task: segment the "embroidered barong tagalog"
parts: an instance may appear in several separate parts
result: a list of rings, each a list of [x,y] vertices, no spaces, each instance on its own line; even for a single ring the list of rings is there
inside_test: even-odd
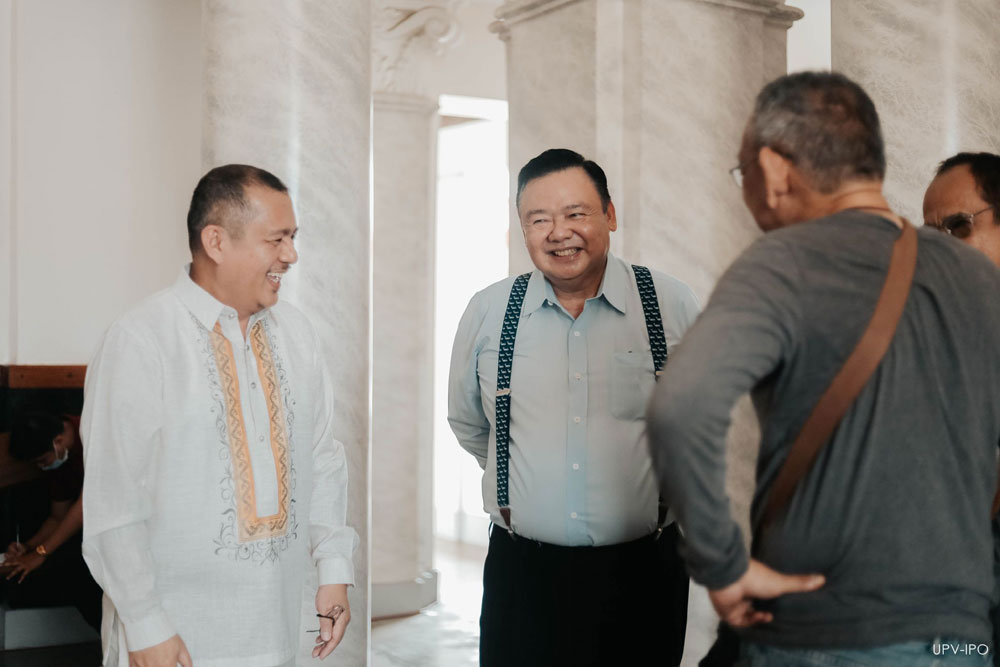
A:
[[[224,410],[229,454],[232,469],[233,499],[237,516],[239,544],[285,536],[288,531],[291,496],[291,480],[289,440],[280,387],[266,330],[259,320],[251,328],[248,336],[256,362],[266,401],[269,421],[270,441],[278,487],[278,512],[268,516],[258,516],[254,477],[243,413],[235,358],[231,344],[217,323],[210,335]]]

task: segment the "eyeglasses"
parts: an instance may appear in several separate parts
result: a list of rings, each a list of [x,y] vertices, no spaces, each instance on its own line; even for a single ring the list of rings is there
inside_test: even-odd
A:
[[[744,170],[747,165],[749,165],[752,160],[748,160],[728,170],[730,175],[737,186],[742,189],[744,176]]]
[[[994,208],[994,206],[989,206],[975,213],[959,212],[946,216],[937,222],[927,220],[924,224],[934,227],[940,231],[961,239],[967,238],[972,234],[974,223],[974,218],[983,213]]]
[[[327,618],[332,620],[335,624],[344,611],[344,607],[340,605],[335,605],[328,616],[317,612],[316,617],[321,618]],[[318,629],[316,630],[307,630],[306,633],[317,633],[322,630]]]

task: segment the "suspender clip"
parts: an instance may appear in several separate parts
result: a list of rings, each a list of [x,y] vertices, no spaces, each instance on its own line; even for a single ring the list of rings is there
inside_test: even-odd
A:
[[[512,539],[517,539],[512,528],[511,516],[510,507],[500,507],[499,511],[506,525],[506,528],[509,534]]]
[[[509,388],[499,389],[498,389],[496,393],[496,396],[501,396],[508,395],[512,392],[511,391]]]

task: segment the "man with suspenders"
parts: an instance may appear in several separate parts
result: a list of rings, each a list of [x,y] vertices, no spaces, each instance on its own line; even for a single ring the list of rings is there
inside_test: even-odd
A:
[[[621,261],[609,253],[610,233],[618,226],[602,168],[573,151],[553,148],[530,160],[518,175],[517,210],[535,271],[496,283],[475,295],[461,320],[454,345],[449,386],[449,422],[461,445],[476,457],[483,470],[484,505],[494,522],[484,574],[480,653],[482,665],[678,664],[683,646],[688,580],[676,554],[677,529],[659,501],[645,436],[644,410],[668,355],[697,315],[698,307],[690,288],[672,277]]]

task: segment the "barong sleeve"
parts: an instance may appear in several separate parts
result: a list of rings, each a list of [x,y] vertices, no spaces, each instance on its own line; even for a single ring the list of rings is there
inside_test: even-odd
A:
[[[84,410],[81,421],[81,436],[84,448],[85,470],[83,493],[83,555],[95,579],[113,603],[123,626],[129,651],[141,650],[170,639],[176,632],[158,597],[147,524],[152,512],[152,500],[148,485],[148,475],[160,444],[162,417],[162,370],[156,350],[141,334],[119,322],[109,329],[86,373]]]
[[[352,555],[359,542],[356,531],[346,524],[348,497],[348,473],[344,445],[334,437],[334,403],[332,383],[327,365],[321,355],[317,353],[316,362],[321,370],[321,385],[318,392],[316,404],[317,423],[314,430],[316,435],[313,447],[313,476],[309,520],[309,530],[312,558],[316,565],[319,585],[355,583]],[[320,344],[316,338],[316,350]]]

